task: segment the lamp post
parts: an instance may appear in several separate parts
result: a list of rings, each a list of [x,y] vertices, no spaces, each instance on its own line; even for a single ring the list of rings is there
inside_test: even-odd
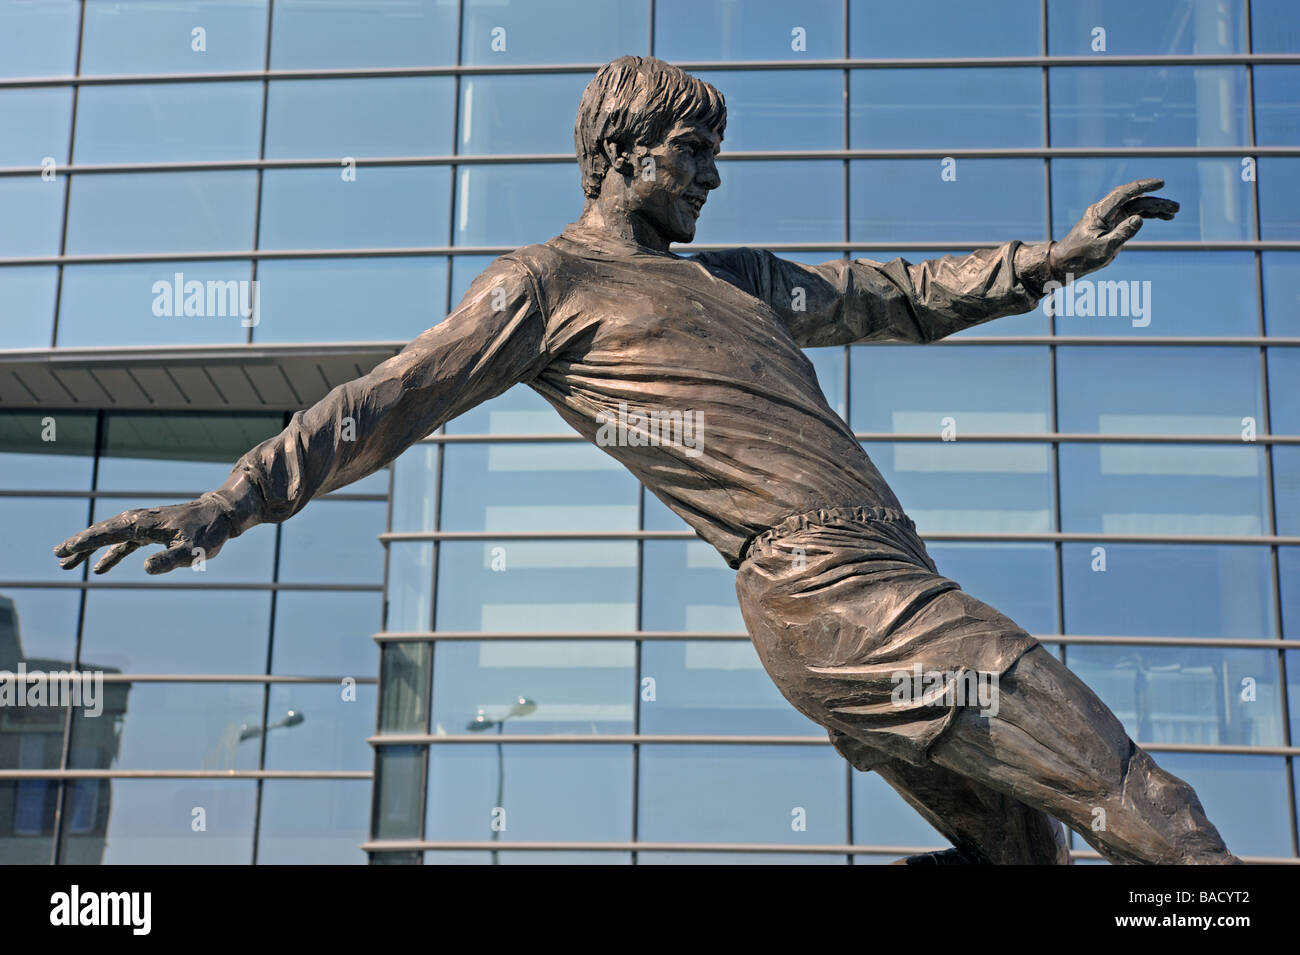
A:
[[[498,719],[489,719],[483,709],[479,709],[474,720],[467,725],[467,730],[473,732],[482,732],[495,727],[498,735],[502,734],[505,722],[512,718],[526,716],[534,712],[538,705],[532,700],[520,695],[505,715]],[[496,745],[498,774],[497,793],[494,808],[503,808],[504,790],[504,763],[503,744],[499,741]],[[494,826],[490,833],[490,840],[494,842],[499,841],[500,830]],[[491,865],[499,865],[499,851],[493,848]]]

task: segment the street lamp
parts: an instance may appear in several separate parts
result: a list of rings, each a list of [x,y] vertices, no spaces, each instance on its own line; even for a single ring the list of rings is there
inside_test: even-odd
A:
[[[505,715],[498,719],[489,719],[483,709],[479,709],[474,720],[467,725],[466,730],[473,732],[482,732],[495,727],[499,736],[503,732],[504,723],[509,719],[529,715],[537,710],[537,705],[533,700],[520,696]],[[495,808],[503,808],[504,790],[504,766],[503,743],[497,742],[498,783]],[[490,833],[490,840],[494,842],[499,841],[500,830],[493,827]],[[494,849],[492,853],[492,865],[499,865],[499,851]]]

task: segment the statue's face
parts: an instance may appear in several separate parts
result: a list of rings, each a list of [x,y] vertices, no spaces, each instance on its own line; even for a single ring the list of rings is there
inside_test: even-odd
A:
[[[678,123],[668,133],[661,144],[651,147],[638,147],[634,156],[636,163],[628,206],[628,213],[646,219],[667,241],[685,243],[693,240],[699,215],[709,191],[721,185],[715,159],[721,140],[717,133],[702,123]]]

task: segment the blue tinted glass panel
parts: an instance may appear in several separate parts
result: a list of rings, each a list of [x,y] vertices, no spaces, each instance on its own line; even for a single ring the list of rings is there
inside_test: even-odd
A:
[[[824,730],[798,712],[783,697],[762,666],[752,644],[747,640],[715,641],[698,640],[686,641],[645,640],[641,652],[640,732],[650,734],[786,735],[820,737]],[[647,693],[645,680],[653,680],[653,694]]]
[[[1112,434],[1184,434],[1240,437],[1248,426],[1242,418],[1253,418],[1257,426],[1261,416],[1258,352],[1248,348],[1126,346],[1121,348],[1098,346],[1063,346],[1057,352],[1058,427],[1061,432],[1096,432]]]
[[[494,814],[497,821],[496,838],[506,841],[627,841],[631,839],[632,805],[632,752],[630,746],[517,744],[499,747],[486,743],[479,745],[446,745],[430,747],[426,839],[486,841],[493,837]]]
[[[62,177],[47,181],[34,176],[0,177],[0,257],[20,257],[58,254],[66,179]]]
[[[744,244],[836,241],[843,233],[843,185],[842,166],[839,162],[769,160],[752,162],[723,162],[718,165],[722,186],[712,193],[701,216],[695,240],[699,242]],[[788,201],[774,202],[773,197],[786,197]],[[822,259],[835,257],[832,252]]]
[[[0,146],[0,166],[42,166],[47,156],[61,164],[66,162],[69,142],[72,93],[68,88],[0,90],[0,127],[6,131]],[[0,75],[9,75],[0,61]],[[0,23],[6,14],[0,10]],[[88,92],[94,87],[87,87],[82,93]]]
[[[451,256],[451,265],[452,275],[450,300],[453,305],[462,301],[475,277],[498,257],[493,255],[484,255],[467,254]]]
[[[1219,66],[1183,67],[1057,67],[1049,70],[1051,141],[1053,146],[1204,146],[1243,145],[1250,141],[1247,128],[1246,75],[1244,67]]]
[[[252,82],[231,83],[141,84],[84,87],[78,96],[75,159],[77,163],[112,163],[257,159],[261,128],[262,84]]]
[[[1142,178],[1162,178],[1167,183],[1157,194],[1179,201],[1181,209],[1174,221],[1148,220],[1139,234],[1142,241],[1204,241],[1249,239],[1254,236],[1252,182],[1243,181],[1239,159],[1200,159],[1176,157],[1122,157],[1114,158],[1064,158],[1051,160],[1054,232],[1063,237],[1089,206],[1101,199],[1115,187]]]
[[[355,584],[381,584],[383,576],[383,550],[377,536],[385,531],[388,503],[381,501],[319,500],[283,525],[281,532],[278,579],[282,582]]]
[[[829,746],[711,746],[694,744],[641,746],[638,838],[647,841],[680,841],[726,843],[836,844],[846,842],[846,802],[844,762]]]
[[[1281,613],[1283,621],[1283,633],[1289,639],[1300,637],[1300,547],[1278,547],[1278,558],[1281,598]]]
[[[573,149],[573,125],[582,92],[590,77],[583,74],[466,76],[461,79],[460,136],[455,151],[466,154],[570,153]]]
[[[1054,550],[1051,544],[988,544],[961,542],[930,542],[925,545],[941,574],[958,582],[966,592],[995,608],[1032,634],[1045,634],[1058,632],[1056,569]]]
[[[1274,433],[1295,435],[1300,433],[1300,389],[1296,388],[1300,381],[1300,348],[1268,348],[1267,355],[1269,378],[1271,428]]]
[[[850,145],[854,148],[918,148],[1040,146],[1043,140],[1041,71],[1034,69],[950,69],[856,70],[851,73],[850,102]]]
[[[270,619],[270,595],[265,592],[208,592],[161,587],[155,590],[94,589],[87,593],[81,656],[84,663],[128,673],[255,673],[264,671]],[[144,577],[139,556],[127,558],[108,579]],[[129,565],[137,571],[126,575]]]
[[[440,547],[437,611],[437,626],[439,630],[526,632],[617,632],[635,629],[636,545],[630,541],[517,541],[447,542]]]
[[[736,600],[735,574],[712,546],[702,541],[646,541],[643,545],[643,594],[652,596],[643,599],[641,629],[655,631],[720,632],[741,632],[745,629]]]
[[[421,167],[364,167],[357,169],[355,181],[349,181],[339,169],[266,170],[262,195],[261,246],[285,249],[408,247],[440,245],[446,242],[447,202],[450,187],[447,168]]]
[[[1262,638],[1276,636],[1272,575],[1267,547],[1160,544],[1106,544],[1100,548],[1084,543],[1063,544],[1064,605],[1067,632],[1085,634]]]
[[[78,781],[86,784],[69,787],[70,799],[64,814],[87,822],[84,831],[65,829],[60,859],[66,864],[248,865],[252,858],[257,795],[255,780],[171,779],[116,779]],[[193,831],[195,807],[203,809],[206,831]]]
[[[1300,19],[1296,18],[1293,0],[1252,0],[1251,7],[1252,29],[1252,49],[1256,52],[1300,52]]]
[[[493,641],[483,642],[444,641],[435,646],[433,694],[433,732],[438,735],[501,732],[513,734],[585,734],[632,733],[636,653],[630,641]],[[519,706],[520,698],[528,700],[533,706]]]
[[[77,39],[82,4],[76,0],[12,0],[0,6],[0,77],[26,77],[70,75],[76,73]]]
[[[393,480],[391,530],[403,532],[436,530],[438,482],[438,446],[431,444],[419,444],[409,449],[393,462]]]
[[[1003,242],[1014,238],[1032,242],[1045,237],[1043,162],[1029,159],[959,159],[954,166],[937,159],[915,160],[858,160],[851,164],[850,235],[853,240],[873,242],[942,241]]]
[[[1048,53],[1055,55],[1153,54],[1196,54],[1245,52],[1245,21],[1243,0],[1152,0],[1139,4],[1123,0],[1048,0]],[[1104,37],[1093,32],[1099,28],[1104,30]]]
[[[637,481],[604,451],[584,443],[543,444],[533,443],[481,444],[451,444],[444,450],[442,529],[505,531],[635,530],[637,525]]]
[[[52,324],[58,269],[54,266],[31,266],[27,267],[9,267],[0,269],[0,296],[6,303],[5,311],[0,316],[0,341],[4,342],[6,348],[46,348],[52,345]]]
[[[371,636],[380,629],[382,613],[382,596],[374,593],[315,591],[306,592],[280,591],[276,597],[272,671],[278,674],[298,675],[377,676],[379,651]]]
[[[904,5],[889,0],[849,0],[850,36],[850,56],[857,58],[882,58],[1035,56],[1041,54],[1041,0],[1003,0],[998,7],[998,15],[991,17],[988,6],[953,4],[945,0],[915,0]]]
[[[1276,653],[1268,650],[1178,647],[1124,646],[1070,646],[1069,666],[1103,701],[1123,723],[1129,736],[1141,743],[1169,743],[1199,745],[1282,745],[1283,739]]]
[[[1264,307],[1266,328],[1269,335],[1300,337],[1300,252],[1263,252],[1262,257]]]
[[[524,63],[567,63],[604,62],[622,55],[647,52],[649,15],[648,0],[630,0],[617,4],[592,0],[463,0],[461,62],[468,65],[490,65]]]
[[[1253,68],[1256,140],[1260,145],[1300,145],[1300,67],[1292,66],[1258,65]]]
[[[64,266],[57,345],[64,346],[150,345],[169,344],[232,344],[246,341],[249,326],[243,323],[259,323],[257,291],[251,284],[251,262],[237,260],[214,262],[162,262]]]
[[[476,166],[457,169],[456,200],[453,242],[457,245],[489,245],[514,247],[542,241],[561,232],[565,224],[578,218],[582,211],[582,194],[578,170],[568,164]]]
[[[267,108],[266,153],[267,158],[297,158],[442,155],[450,152],[453,80],[446,77],[372,77],[361,79],[314,80],[285,80],[270,83]]]
[[[1262,157],[1259,162],[1258,169],[1259,183],[1260,235],[1261,239],[1292,240],[1300,239],[1300,190],[1295,181],[1300,174],[1300,158]]]
[[[253,236],[253,214],[257,175],[254,171],[236,170],[232,171],[94,175],[79,177],[72,190],[68,220],[67,251],[71,254],[145,252],[212,251],[250,248]]]
[[[655,55],[670,61],[828,59],[842,56],[844,48],[842,0],[806,0],[796,7],[778,0],[751,0],[743,4],[734,0],[655,0]]]
[[[1060,449],[1062,529],[1068,532],[1093,532],[1131,534],[1186,534],[1257,535],[1267,530],[1264,454],[1260,448],[1186,445],[1098,444],[1063,444]]]
[[[70,412],[11,412],[0,412],[0,471],[5,489],[54,490],[74,490],[89,489],[92,472],[96,422],[93,414]]]
[[[394,632],[427,631],[431,628],[432,569],[433,545],[426,542],[394,542],[389,549],[389,562],[386,592],[385,629]]]
[[[843,143],[843,75],[837,71],[701,71],[694,74],[722,91],[728,111],[723,150],[785,150],[797,143],[799,149],[840,149]]]
[[[1284,535],[1300,535],[1300,447],[1278,445],[1273,447],[1274,494],[1277,517],[1277,533]],[[1300,591],[1300,581],[1295,581],[1293,585]],[[1284,580],[1284,590],[1289,585]]]
[[[258,267],[261,312],[253,333],[256,342],[409,341],[442,319],[446,292],[446,259],[439,257],[374,257],[354,259],[305,259],[263,260]]]
[[[310,0],[276,0],[272,30],[271,69],[306,69],[352,67],[389,67],[442,65],[455,63],[457,10],[455,0],[352,0],[323,4]]]
[[[316,780],[294,779],[276,779],[264,781],[261,799],[258,840],[258,863],[268,865],[319,865],[366,864],[366,856],[358,847],[367,838],[372,788],[368,780],[346,779]]]
[[[1074,336],[1142,337],[1155,336],[1255,336],[1258,330],[1253,253],[1225,251],[1204,252],[1190,251],[1172,252],[1125,250],[1109,265],[1056,291],[1041,307],[1054,311],[1056,334]]]
[[[779,865],[847,865],[847,856],[828,853],[777,852],[765,853],[741,852],[643,851],[637,853],[637,865],[665,865],[680,866],[703,865],[733,866],[742,865],[766,866]],[[866,856],[857,856],[857,864],[868,864]]]
[[[267,0],[166,0],[145,4],[108,2],[92,0],[86,4],[81,55],[82,74],[204,73],[263,69],[266,54]]]
[[[370,771],[373,766],[373,750],[365,739],[374,731],[377,689],[369,683],[343,687],[338,683],[315,684],[271,684],[267,720],[265,768],[272,770]]]
[[[421,802],[427,776],[424,770],[424,747],[395,746],[377,749],[377,759],[374,801],[375,809],[374,836],[381,839],[414,839],[420,836]]]

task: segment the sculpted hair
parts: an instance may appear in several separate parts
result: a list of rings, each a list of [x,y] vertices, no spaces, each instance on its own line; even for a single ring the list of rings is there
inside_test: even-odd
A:
[[[725,130],[726,108],[722,94],[711,85],[666,62],[653,57],[623,56],[603,66],[586,87],[580,103],[574,130],[575,149],[581,166],[583,190],[587,198],[597,197],[610,164],[601,146],[608,140],[627,148],[637,144],[653,145],[660,142],[676,122],[703,122],[721,136]]]

